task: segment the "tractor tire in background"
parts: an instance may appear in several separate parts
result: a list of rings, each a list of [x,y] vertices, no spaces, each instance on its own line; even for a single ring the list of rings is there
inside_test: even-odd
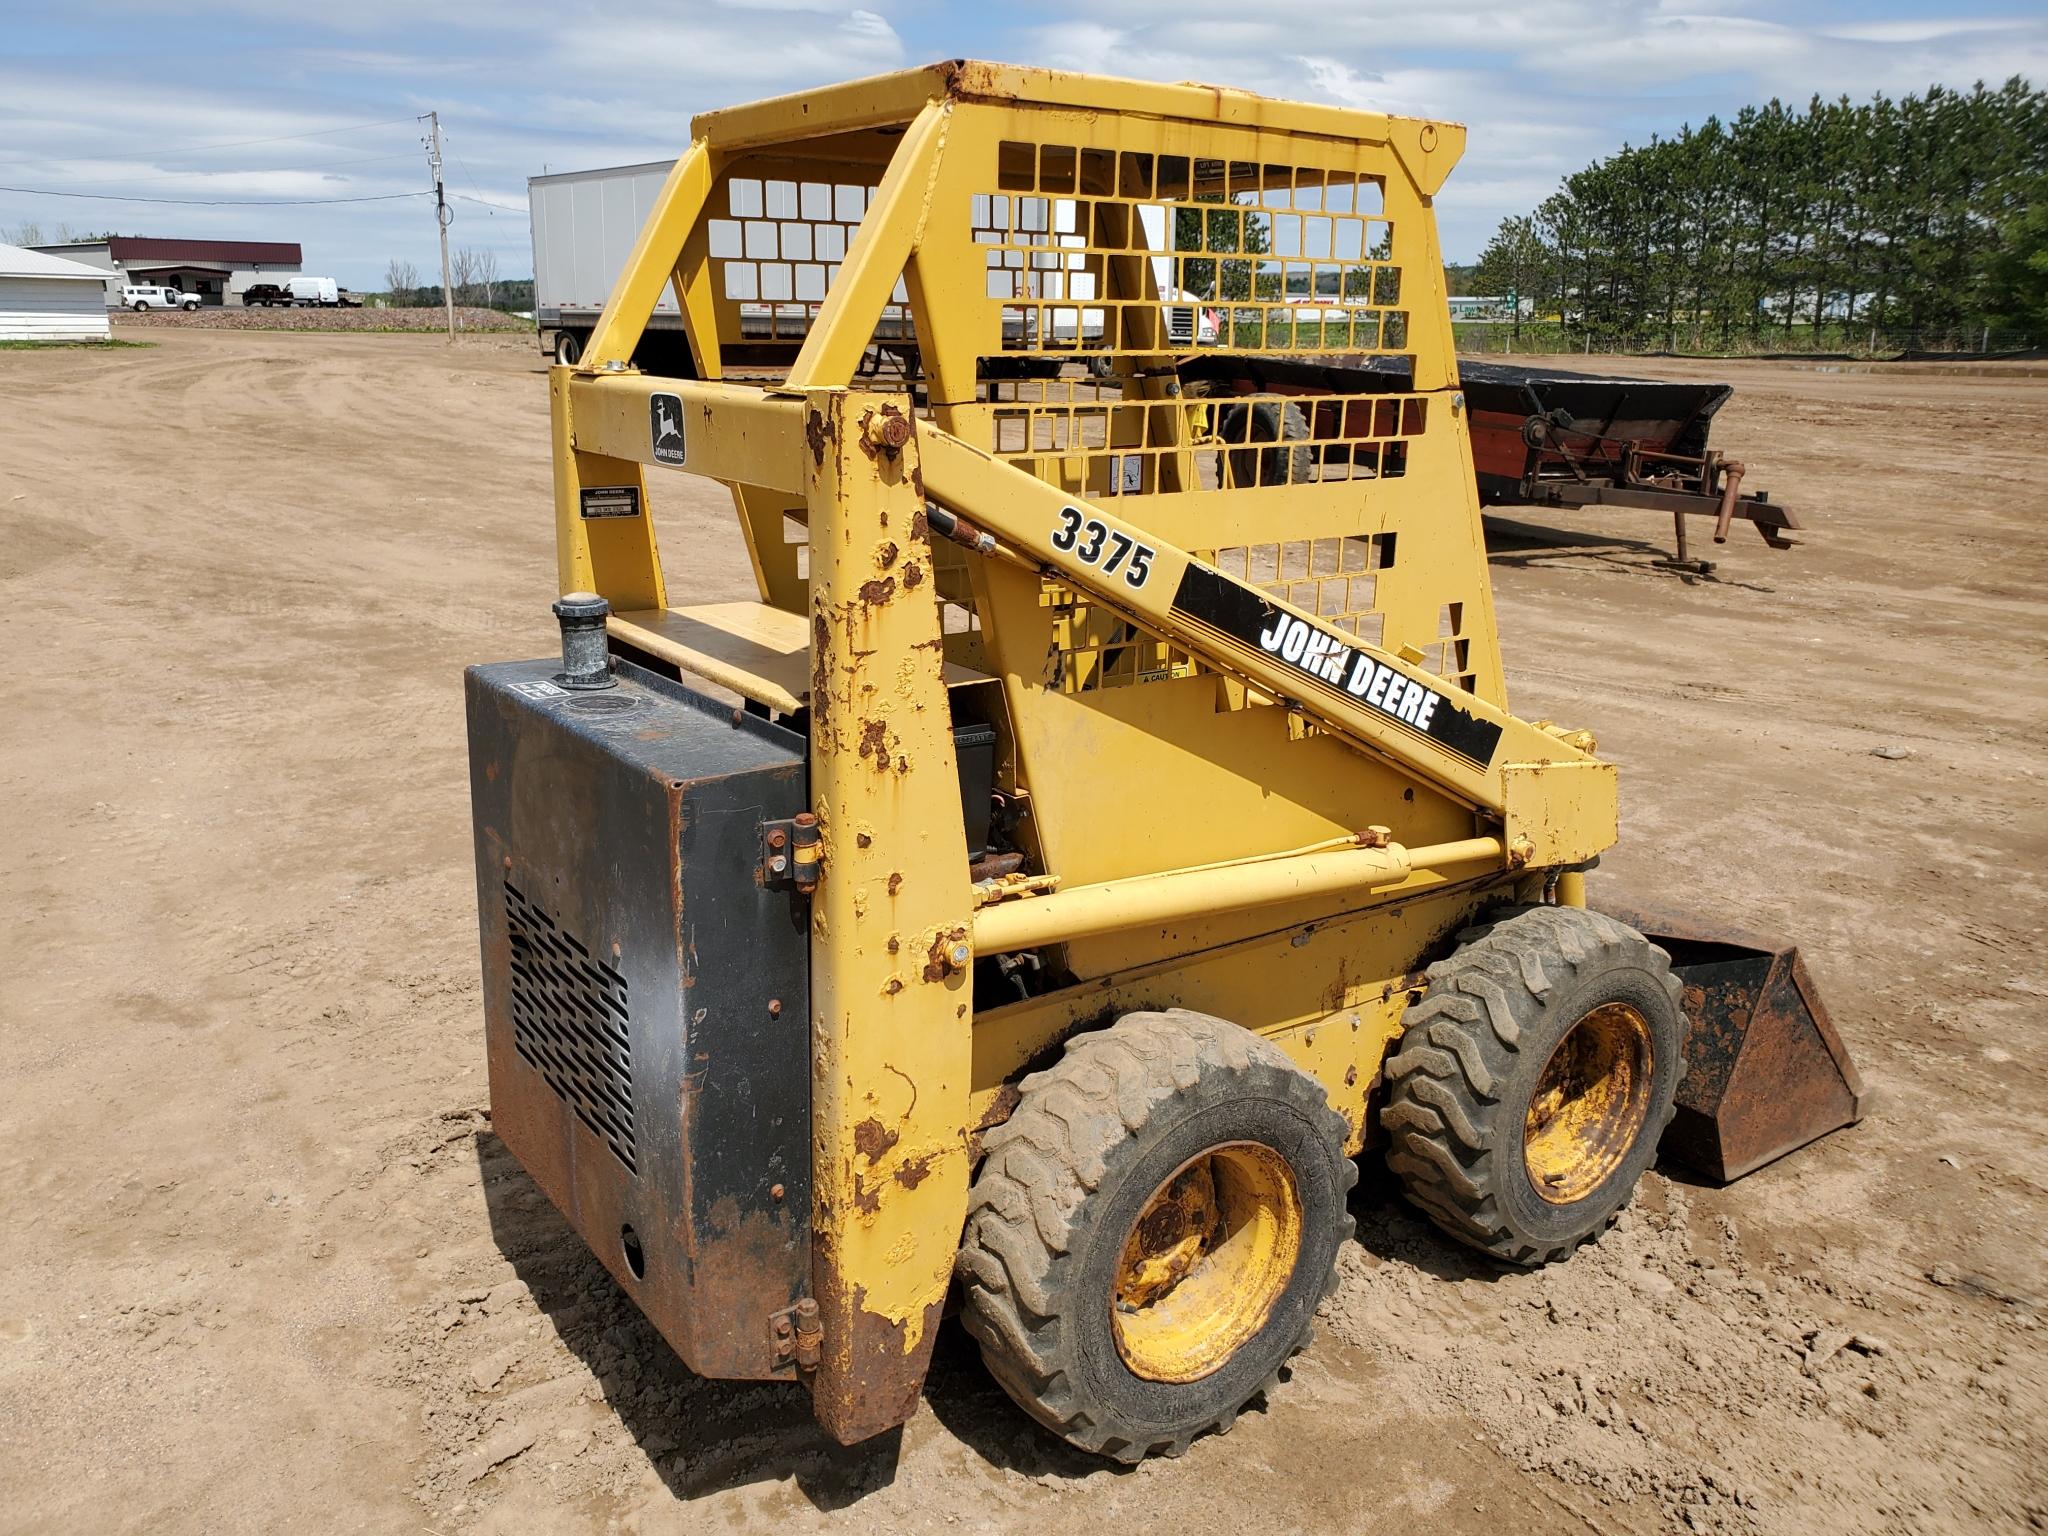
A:
[[[1317,478],[1316,460],[1305,413],[1297,403],[1277,396],[1252,396],[1220,407],[1217,416],[1217,434],[1225,444],[1272,444],[1268,447],[1247,446],[1225,449],[1232,486],[1239,488],[1263,487],[1314,482]]]
[[[1388,1095],[1379,1120],[1388,1138],[1387,1162],[1415,1204],[1448,1234],[1503,1261],[1534,1266],[1562,1258],[1610,1225],[1653,1160],[1685,1071],[1686,1021],[1668,955],[1627,925],[1585,909],[1549,906],[1508,910],[1463,934],[1455,954],[1429,967],[1426,996],[1406,1013],[1403,1037],[1386,1064]]]
[[[1157,1452],[1176,1456],[1207,1430],[1225,1430],[1311,1336],[1315,1309],[1333,1283],[1337,1250],[1354,1232],[1346,1201],[1358,1169],[1344,1151],[1345,1127],[1320,1086],[1274,1045],[1225,1020],[1178,1010],[1127,1015],[1110,1028],[1076,1037],[1057,1066],[1025,1078],[1015,1113],[986,1137],[987,1154],[973,1187],[960,1264],[964,1294],[962,1318],[999,1383],[1034,1419],[1082,1449],[1130,1463]]]

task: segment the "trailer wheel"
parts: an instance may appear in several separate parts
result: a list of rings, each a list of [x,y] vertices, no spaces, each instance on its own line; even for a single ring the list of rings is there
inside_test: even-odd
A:
[[[582,350],[581,338],[574,331],[558,330],[555,337],[554,360],[558,365],[573,366],[580,361]]]
[[[1443,1231],[1502,1260],[1531,1266],[1554,1261],[1605,1230],[1631,1197],[1671,1117],[1684,1069],[1686,1025],[1668,955],[1627,925],[1585,909],[1548,906],[1511,910],[1463,934],[1457,952],[1429,968],[1427,994],[1406,1015],[1401,1043],[1387,1062],[1388,1099],[1379,1119],[1389,1138],[1388,1163],[1409,1196]]]
[[[1110,1028],[1071,1040],[1059,1065],[1025,1078],[1015,1113],[985,1139],[988,1152],[972,1191],[960,1267],[964,1285],[963,1320],[999,1383],[1034,1419],[1080,1448],[1129,1463],[1158,1452],[1176,1456],[1209,1429],[1224,1430],[1309,1339],[1316,1307],[1332,1284],[1337,1251],[1354,1230],[1345,1200],[1358,1168],[1344,1153],[1345,1128],[1320,1086],[1272,1044],[1225,1020],[1180,1010],[1127,1015]]]
[[[1313,482],[1317,477],[1317,466],[1306,417],[1298,403],[1275,396],[1257,396],[1223,407],[1218,414],[1218,434],[1226,444],[1273,444],[1269,447],[1238,447],[1226,451],[1232,484],[1238,489]]]

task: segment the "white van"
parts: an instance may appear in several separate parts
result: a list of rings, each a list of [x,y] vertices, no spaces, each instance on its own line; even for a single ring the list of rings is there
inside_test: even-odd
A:
[[[138,313],[154,308],[181,308],[189,312],[199,308],[202,300],[196,295],[184,293],[177,288],[154,285],[124,285],[121,291],[121,305]]]
[[[336,279],[323,277],[303,277],[295,276],[284,280],[282,285],[289,294],[293,303],[301,307],[336,307],[341,303]]]

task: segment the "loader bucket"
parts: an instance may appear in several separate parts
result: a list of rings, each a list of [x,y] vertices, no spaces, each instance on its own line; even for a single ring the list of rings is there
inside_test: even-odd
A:
[[[1732,1181],[1838,1128],[1858,1122],[1869,1106],[1869,1095],[1833,1026],[1797,948],[1745,933],[1718,930],[1666,913],[1613,912],[1668,952],[1683,989],[1683,1006],[1689,1025],[1688,1072],[1677,1094],[1677,1111],[1662,1140],[1660,1153],[1723,1182]]]

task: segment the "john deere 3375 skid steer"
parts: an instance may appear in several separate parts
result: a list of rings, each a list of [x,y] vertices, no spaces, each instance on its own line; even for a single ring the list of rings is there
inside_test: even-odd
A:
[[[689,1367],[709,1377],[803,1381],[828,1432],[853,1443],[912,1414],[948,1296],[1018,1405],[1077,1446],[1131,1461],[1228,1424],[1305,1342],[1344,1241],[1357,1155],[1374,1147],[1443,1232],[1511,1265],[1558,1261],[1605,1229],[1659,1149],[1730,1178],[1859,1115],[1861,1087],[1792,949],[1590,910],[1583,875],[1617,836],[1616,775],[1586,732],[1510,713],[1431,205],[1464,142],[1458,126],[1179,87],[956,62],[700,116],[579,363],[551,370],[561,657],[472,669],[467,692],[493,1128]],[[656,465],[729,487],[758,598],[672,607],[653,535],[664,481]],[[1319,391],[1265,394],[1234,359],[1312,358]],[[646,321],[671,289],[687,342],[661,354]]]

